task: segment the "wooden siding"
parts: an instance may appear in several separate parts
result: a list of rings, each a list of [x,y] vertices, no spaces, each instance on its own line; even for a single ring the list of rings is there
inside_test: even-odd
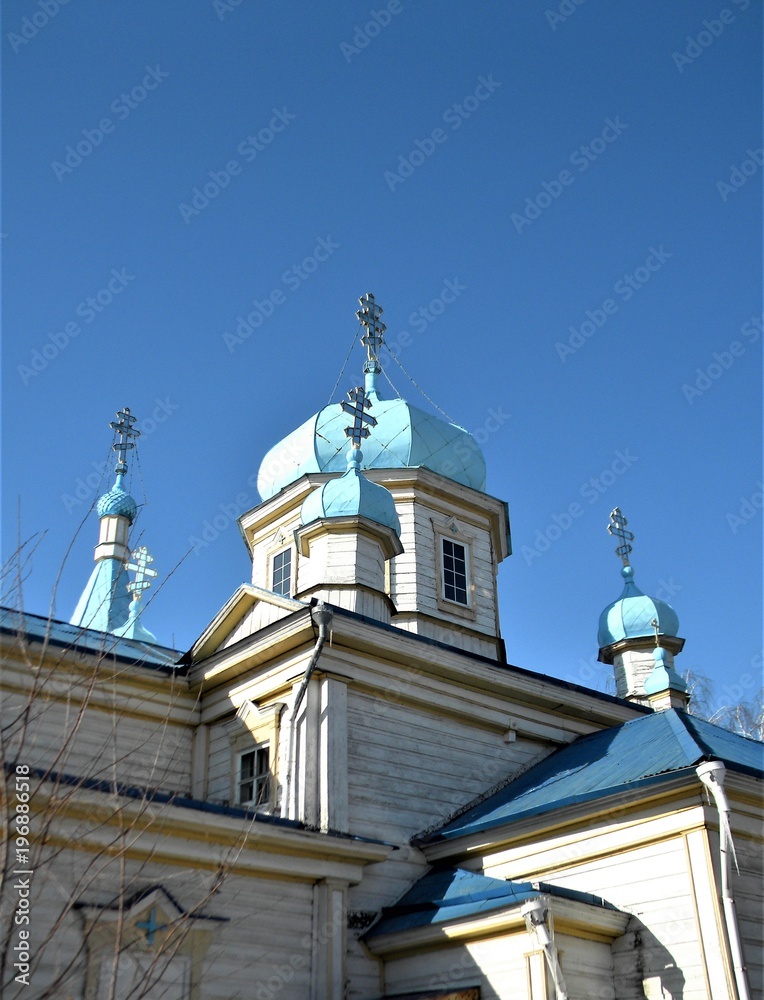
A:
[[[705,964],[699,936],[693,887],[683,836],[675,836],[632,849],[624,849],[554,870],[546,868],[541,877],[533,870],[518,872],[516,866],[509,871],[493,864],[486,865],[485,873],[493,877],[531,878],[540,877],[553,884],[598,895],[625,912],[633,915],[626,934],[613,943],[617,1000],[644,1000],[643,981],[661,976],[665,987],[675,996],[680,976],[683,980],[683,1000],[708,1000]],[[572,848],[568,855],[576,857]]]
[[[436,705],[428,712],[367,695],[351,689],[348,693],[348,716],[350,829],[353,833],[399,842],[448,817],[452,812],[518,769],[539,751],[538,744],[519,739],[513,743],[504,743],[501,736],[438,714]]]
[[[487,524],[477,524],[460,519],[460,510],[455,504],[447,514],[420,502],[398,503],[398,512],[401,523],[401,541],[405,551],[391,562],[391,595],[399,612],[420,612],[456,625],[467,624],[470,628],[496,636],[498,630],[495,585],[496,565]],[[456,609],[452,614],[444,610],[440,597],[440,575],[438,571],[439,560],[437,551],[442,531],[447,529],[450,513],[460,530],[452,536],[454,540],[468,547],[470,554],[470,578],[474,618],[465,619]]]
[[[7,750],[20,762],[29,766],[96,781],[116,781],[124,784],[156,788],[186,794],[191,793],[191,748],[194,726],[171,721],[174,697],[168,693],[164,718],[160,706],[153,705],[153,720],[144,705],[142,714],[131,714],[127,701],[115,693],[110,705],[92,695],[86,698],[85,718],[78,719],[80,708],[74,696],[71,703],[36,698],[21,740],[8,740]],[[5,697],[4,709],[10,714],[25,701],[22,695],[8,692]]]
[[[519,932],[509,935],[502,935],[459,945],[453,945],[388,961],[385,970],[385,986],[388,993],[441,990],[445,991],[479,985],[481,1000],[546,1000],[554,995],[551,988],[547,991],[543,953],[535,950],[527,934]],[[612,957],[608,945],[558,934],[555,939],[570,1000],[615,1000]]]

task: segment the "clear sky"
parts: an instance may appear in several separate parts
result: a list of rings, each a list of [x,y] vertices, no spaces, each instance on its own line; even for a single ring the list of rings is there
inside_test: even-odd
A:
[[[3,4],[3,546],[5,560],[24,539],[24,606],[46,614],[57,577],[54,614],[68,620],[91,570],[98,523],[90,504],[114,479],[104,468],[115,410],[129,405],[144,430],[131,488],[142,507],[135,535],[153,551],[160,577],[144,622],[164,643],[187,649],[250,570],[234,515],[258,502],[254,476],[267,449],[327,402],[356,331],[357,297],[371,290],[384,309],[389,341],[407,372],[444,411],[479,438],[488,464],[488,491],[509,501],[514,551],[499,573],[502,624],[510,662],[601,688],[608,668],[596,665],[598,615],[620,592],[619,562],[605,527],[612,507],[621,506],[636,536],[632,557],[637,585],[674,605],[687,644],[676,665],[710,674],[721,700],[754,693],[762,664],[761,267],[761,4],[747,0],[676,2],[392,0],[388,3],[267,3],[256,0],[68,0],[7,0]],[[430,405],[393,362],[387,372],[401,395],[426,409]],[[358,347],[334,399],[354,384],[363,358]]]

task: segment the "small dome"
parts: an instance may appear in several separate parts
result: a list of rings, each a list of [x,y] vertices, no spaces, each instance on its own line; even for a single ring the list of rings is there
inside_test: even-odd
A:
[[[349,516],[361,516],[392,529],[396,534],[400,536],[400,524],[392,495],[386,488],[367,479],[360,470],[362,456],[360,450],[351,447],[347,460],[347,470],[343,476],[325,483],[308,495],[301,508],[301,523],[307,525],[320,519]]]
[[[679,631],[679,621],[674,609],[661,600],[647,596],[636,587],[633,580],[633,569],[630,565],[622,566],[621,572],[625,582],[624,589],[619,599],[606,607],[602,613],[599,620],[598,643],[601,649],[624,639],[649,636],[654,636],[654,628],[650,622],[657,618],[660,634],[676,637]]]
[[[137,512],[137,505],[134,497],[116,485],[110,490],[99,498],[96,509],[99,517],[112,516],[125,516],[132,524]]]
[[[423,467],[476,490],[485,491],[486,468],[484,457],[476,441],[465,429],[411,405],[402,399],[384,400],[377,395],[373,377],[367,376],[367,395],[373,405],[371,412],[377,422],[363,444],[365,469],[377,469]],[[264,501],[306,474],[341,472],[345,469],[344,455],[348,441],[345,430],[349,419],[340,404],[330,404],[300,426],[270,450],[262,461],[258,476],[258,490]]]
[[[675,670],[669,661],[665,650],[657,646],[654,652],[654,659],[655,663],[653,671],[645,681],[644,688],[646,695],[657,694],[666,690],[679,691],[686,694],[688,690],[687,684]]]

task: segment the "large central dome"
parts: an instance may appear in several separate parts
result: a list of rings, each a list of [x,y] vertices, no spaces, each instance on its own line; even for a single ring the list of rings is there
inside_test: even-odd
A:
[[[372,405],[369,412],[377,421],[363,442],[363,468],[382,469],[423,467],[476,490],[485,491],[485,460],[478,444],[465,429],[422,410],[401,399],[383,400],[378,397],[373,374],[367,376],[367,396]],[[262,499],[267,500],[306,473],[345,473],[346,465],[348,415],[338,403],[326,406],[286,437],[265,455],[258,474],[258,489]]]
[[[368,414],[360,419],[356,414],[358,404],[351,407],[347,402],[328,405],[296,429],[266,454],[258,473],[258,489],[263,500],[267,500],[304,475],[311,473],[345,473],[349,429],[348,414],[354,413],[356,429],[353,433],[357,448],[363,439],[363,469],[394,469],[423,467],[476,490],[485,491],[485,461],[478,444],[465,429],[422,410],[401,399],[383,400],[378,395],[377,378],[382,370],[377,353],[384,343],[385,324],[381,320],[382,310],[370,292],[359,299],[361,309],[355,314],[365,331],[362,341],[366,348],[365,387],[348,395],[355,400],[362,396],[361,410]]]

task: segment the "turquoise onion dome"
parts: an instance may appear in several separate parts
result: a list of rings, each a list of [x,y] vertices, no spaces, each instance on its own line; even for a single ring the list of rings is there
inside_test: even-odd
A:
[[[122,476],[118,474],[115,485],[106,493],[98,499],[96,507],[99,518],[110,516],[121,516],[126,518],[132,523],[137,515],[137,504],[133,497],[122,488]]]
[[[654,651],[654,669],[644,683],[645,693],[649,695],[658,693],[668,690],[673,690],[688,693],[688,687],[685,681],[676,671],[669,661],[666,651],[659,646]]]
[[[423,467],[473,489],[485,491],[486,467],[482,451],[470,433],[457,425],[420,409],[399,398],[386,400],[380,398],[375,384],[376,372],[366,370],[366,396],[373,404],[373,412],[376,422],[363,442],[364,469],[383,469]],[[258,474],[258,490],[264,501],[306,474],[344,472],[347,416],[339,402],[325,407],[282,440],[265,455]]]
[[[303,503],[300,515],[302,524],[307,525],[317,520],[339,517],[360,516],[389,528],[400,536],[400,524],[392,495],[386,488],[367,479],[360,471],[362,455],[358,448],[350,448],[347,457],[347,470],[341,477],[331,480],[310,493]]]
[[[625,582],[624,588],[619,598],[604,609],[599,619],[598,644],[601,649],[625,639],[652,636],[656,633],[651,621],[657,620],[659,633],[667,636],[676,637],[679,631],[679,622],[676,613],[672,607],[660,599],[650,597],[641,592],[634,583],[634,572],[631,565],[624,565],[620,570]]]

